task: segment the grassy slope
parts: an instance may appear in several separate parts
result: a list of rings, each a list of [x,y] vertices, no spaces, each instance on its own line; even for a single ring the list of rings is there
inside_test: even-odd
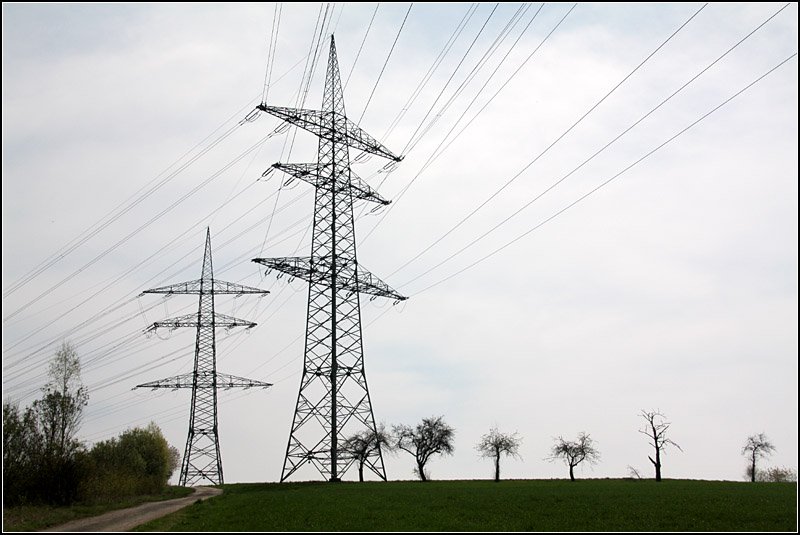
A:
[[[100,515],[108,511],[132,507],[147,502],[179,498],[192,494],[193,489],[182,487],[168,487],[162,494],[135,497],[126,499],[112,504],[76,505],[65,507],[43,506],[19,506],[3,508],[3,531],[34,531],[62,524],[76,519]]]
[[[653,481],[621,480],[516,480],[497,483],[489,481],[435,481],[431,482],[250,484],[224,485],[224,494],[140,527],[139,531],[539,531],[796,531],[796,484],[668,480],[658,484]]]

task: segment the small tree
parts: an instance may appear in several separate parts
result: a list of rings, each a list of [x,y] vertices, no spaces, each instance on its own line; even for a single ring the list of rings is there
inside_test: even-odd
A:
[[[497,428],[493,427],[488,434],[483,435],[476,447],[482,458],[493,458],[495,467],[495,480],[497,483],[500,479],[500,458],[502,454],[516,458],[520,458],[518,451],[522,440],[516,432],[512,434],[507,434],[499,432]]]
[[[364,482],[363,475],[364,466],[370,457],[381,456],[381,450],[391,450],[393,447],[389,433],[386,432],[384,424],[380,424],[375,430],[365,430],[359,433],[353,435],[344,440],[339,449],[344,453],[357,461],[358,465],[359,481]]]
[[[88,402],[88,393],[80,379],[80,360],[74,347],[68,342],[63,342],[50,363],[48,373],[50,381],[43,387],[44,398],[33,402],[33,409],[37,416],[38,423],[44,438],[44,454],[54,459],[69,459],[81,446],[74,438],[82,420],[83,410]]]
[[[665,416],[658,411],[653,410],[649,411],[642,410],[641,415],[646,421],[645,428],[638,431],[650,438],[650,444],[655,448],[655,460],[648,455],[648,458],[655,468],[656,481],[662,481],[661,470],[662,465],[661,458],[667,445],[671,445],[682,451],[681,447],[676,443],[665,436],[671,424],[665,421]]]
[[[600,452],[595,448],[594,442],[588,434],[581,432],[576,441],[568,441],[560,436],[554,441],[556,442],[551,449],[551,454],[548,458],[551,462],[562,458],[569,467],[569,473],[571,481],[575,481],[574,472],[574,468],[585,460],[591,464],[596,464],[600,458]]]
[[[758,434],[749,436],[745,445],[742,449],[742,454],[748,456],[750,461],[747,471],[748,476],[750,477],[751,482],[755,482],[757,478],[756,469],[756,463],[758,458],[768,456],[775,450],[774,446],[769,440],[763,432]]]
[[[393,426],[394,446],[407,452],[414,456],[417,464],[415,471],[422,481],[427,481],[430,475],[425,472],[425,467],[430,457],[436,454],[445,455],[452,455],[454,448],[453,443],[455,430],[443,421],[443,417],[436,417],[426,418],[414,428],[406,425],[399,425]]]

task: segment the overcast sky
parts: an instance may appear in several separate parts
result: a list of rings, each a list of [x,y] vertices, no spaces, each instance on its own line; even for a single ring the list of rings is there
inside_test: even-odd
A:
[[[196,297],[139,295],[144,289],[199,278],[206,226],[211,227],[215,274],[219,279],[271,289],[269,297],[218,298],[216,311],[259,322],[250,333],[218,331],[218,370],[274,383],[272,389],[222,392],[218,411],[225,482],[279,480],[302,368],[307,285],[260,272],[250,258],[309,254],[313,188],[302,182],[283,187],[279,174],[258,180],[272,162],[314,162],[317,138],[304,131],[274,133],[281,123],[271,116],[241,122],[266,94],[269,105],[298,106],[323,17],[323,38],[335,32],[348,116],[405,160],[391,173],[378,173],[386,162],[374,157],[352,168],[394,204],[380,213],[356,205],[359,262],[410,299],[396,306],[381,300],[362,300],[365,364],[376,421],[392,425],[441,414],[456,430],[455,454],[429,463],[433,479],[491,478],[492,464],[479,458],[473,446],[492,425],[524,436],[521,461],[503,461],[505,478],[567,477],[567,467],[545,461],[554,437],[590,433],[603,460],[577,477],[623,477],[630,466],[652,476],[640,410],[659,409],[671,420],[670,437],[684,449],[666,453],[664,477],[743,480],[745,467],[742,447],[748,435],[765,431],[778,450],[764,464],[797,467],[797,178],[797,57],[791,59],[704,119],[700,119],[797,51],[797,4],[790,5],[600,154],[585,162],[782,8],[783,4],[577,4],[477,4],[379,4],[330,4],[283,4],[277,25],[275,4],[3,4],[3,253],[3,399],[29,404],[45,381],[46,363],[63,339],[77,344],[91,398],[79,437],[90,444],[154,420],[182,453],[186,438],[191,392],[130,390],[137,384],[191,371],[195,332],[185,329],[148,338],[142,332],[147,323],[196,310]],[[319,108],[328,51],[324,42],[303,107]],[[412,479],[412,457],[404,453],[386,459],[389,479]],[[486,204],[424,254],[416,256],[491,197]],[[295,479],[319,479],[315,471],[299,471]]]

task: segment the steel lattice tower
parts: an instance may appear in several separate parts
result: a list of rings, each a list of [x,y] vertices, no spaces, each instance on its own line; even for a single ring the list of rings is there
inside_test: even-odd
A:
[[[216,328],[255,327],[254,323],[221,314],[215,312],[214,296],[221,294],[256,294],[267,295],[268,291],[214,279],[211,252],[210,230],[207,231],[201,279],[148,290],[142,293],[169,294],[188,294],[199,295],[199,305],[197,313],[155,322],[147,331],[152,331],[160,327],[197,327],[193,373],[168,378],[138,385],[134,388],[171,389],[192,388],[192,396],[188,435],[183,458],[179,483],[183,486],[193,486],[204,479],[215,485],[224,483],[218,432],[217,389],[222,388],[248,388],[255,387],[268,388],[272,384],[219,373],[216,369]]]
[[[275,164],[271,166],[316,187],[311,257],[257,259],[253,261],[309,282],[306,336],[303,373],[281,478],[283,482],[304,464],[311,463],[327,480],[338,481],[355,460],[339,452],[339,442],[354,432],[376,429],[364,368],[360,307],[360,293],[402,300],[406,299],[357,263],[353,204],[356,199],[389,204],[350,170],[349,147],[396,161],[401,160],[346,117],[335,44],[332,35],[321,111],[260,105],[260,109],[319,136],[318,162],[308,164]],[[382,479],[386,479],[382,455],[378,448],[367,460],[366,466]]]

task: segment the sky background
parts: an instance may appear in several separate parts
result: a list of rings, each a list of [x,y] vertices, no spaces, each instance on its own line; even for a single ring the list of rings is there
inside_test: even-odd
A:
[[[199,278],[206,227],[210,226],[216,278],[272,290],[268,297],[217,298],[217,311],[258,322],[252,332],[217,332],[218,370],[274,383],[271,389],[220,392],[220,439],[226,483],[279,480],[301,373],[307,290],[302,281],[263,275],[250,258],[309,254],[312,186],[260,175],[274,162],[310,162],[316,159],[316,138],[307,132],[281,131],[274,117],[242,121],[265,95],[270,105],[320,107],[329,34],[335,34],[348,116],[405,160],[388,174],[378,156],[352,165],[354,170],[393,204],[377,214],[356,204],[359,263],[410,298],[404,303],[362,300],[365,364],[375,418],[389,426],[441,415],[456,429],[455,454],[429,462],[433,479],[491,478],[492,466],[473,447],[492,426],[522,435],[521,460],[502,461],[504,478],[567,478],[567,467],[545,460],[555,437],[590,433],[603,457],[598,465],[577,470],[578,477],[624,477],[630,466],[652,476],[640,410],[660,409],[672,424],[668,435],[684,449],[667,451],[664,477],[743,480],[746,462],[740,451],[748,435],[765,431],[777,450],[763,465],[797,467],[797,178],[797,57],[625,172],[629,167],[797,51],[797,4],[790,5],[598,156],[570,173],[782,8],[781,4],[577,4],[462,4],[370,4],[108,4],[4,4],[3,9],[3,160],[2,167],[3,399],[28,405],[46,381],[46,364],[63,339],[76,344],[91,397],[79,435],[88,445],[154,420],[182,453],[186,438],[191,392],[131,390],[137,384],[191,371],[195,334],[190,328],[146,337],[142,331],[152,321],[196,311],[196,297],[140,295],[141,290]],[[412,479],[413,458],[402,452],[385,460],[389,479]],[[419,257],[420,253],[494,194],[491,201]],[[304,84],[320,33],[319,60],[309,84]],[[628,75],[699,10],[695,17],[627,79]],[[304,469],[294,479],[319,479],[319,473]],[[475,240],[522,208],[520,212],[485,237]]]

